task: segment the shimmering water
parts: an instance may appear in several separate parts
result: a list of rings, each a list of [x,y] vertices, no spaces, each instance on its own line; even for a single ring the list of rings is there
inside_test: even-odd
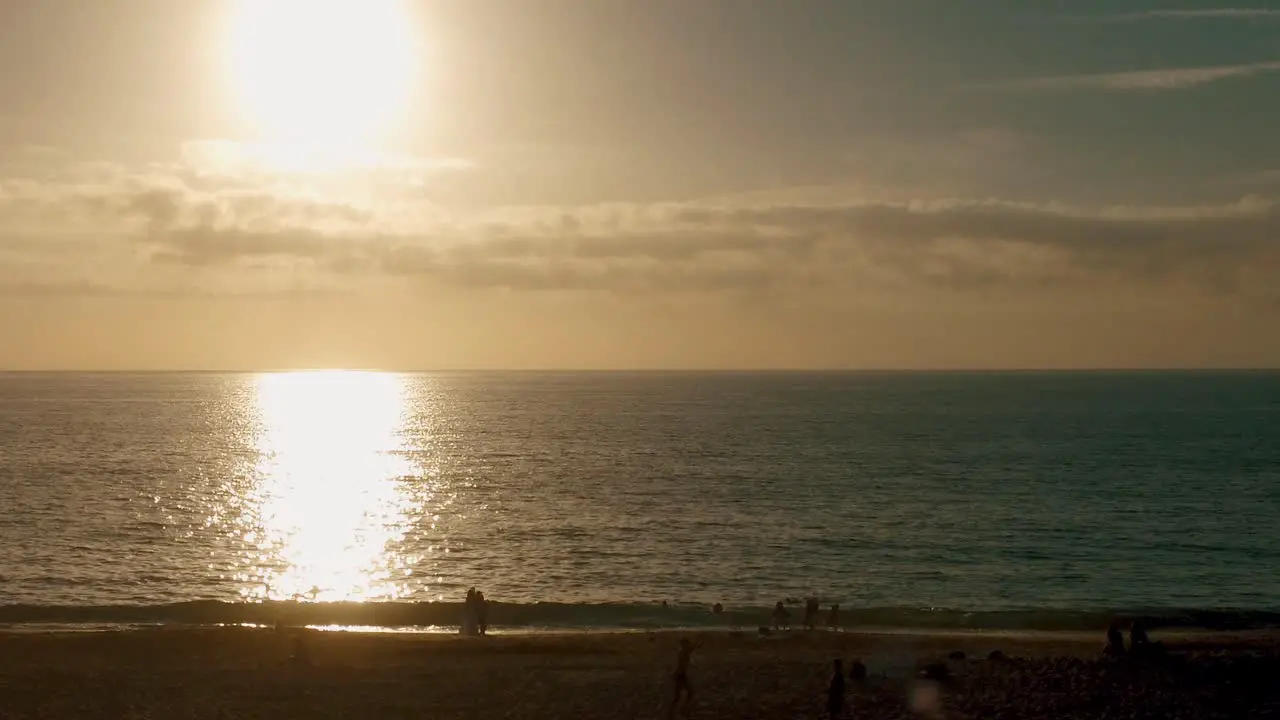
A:
[[[701,623],[705,613],[679,605],[723,602],[743,622],[778,599],[815,594],[883,623],[928,624],[919,611],[935,607],[989,615],[931,614],[963,625],[1000,617],[1030,618],[1143,607],[1280,611],[1280,373],[980,374],[454,374],[298,373],[294,374],[0,375],[0,607],[0,620],[242,619],[256,607],[192,601],[454,601],[471,584],[507,604],[497,619],[533,625]],[[323,606],[342,618],[405,623],[434,619],[424,605]],[[664,599],[675,604],[666,616],[651,604]]]

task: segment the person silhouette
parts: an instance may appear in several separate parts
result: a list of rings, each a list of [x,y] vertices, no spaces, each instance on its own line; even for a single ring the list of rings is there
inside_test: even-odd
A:
[[[692,653],[701,643],[695,644],[687,638],[681,638],[675,670],[672,677],[673,683],[673,694],[668,716],[670,718],[674,718],[678,707],[681,707],[682,714],[687,715],[693,699],[694,692],[689,677],[689,669]]]
[[[460,630],[461,634],[465,636],[471,636],[476,635],[478,631],[477,624],[477,609],[476,604],[477,592],[475,587],[470,587],[467,591],[464,603],[464,610],[461,629]]]
[[[818,600],[815,598],[807,598],[805,601],[803,623],[805,630],[810,631],[816,629],[817,617],[820,607]]]
[[[1104,655],[1111,657],[1123,657],[1126,653],[1124,641],[1120,628],[1114,621],[1110,626],[1107,632],[1107,643],[1104,649]]]
[[[773,626],[776,631],[788,626],[790,614],[782,601],[778,601],[775,606],[773,612]]]
[[[1130,629],[1130,638],[1129,649],[1131,654],[1135,655],[1142,655],[1149,654],[1152,648],[1151,642],[1147,632],[1145,620],[1139,619],[1133,622]]]
[[[483,592],[477,592],[475,596],[474,602],[477,630],[480,635],[486,635],[488,626],[488,603]]]
[[[827,621],[828,628],[831,630],[841,630],[840,611],[840,604],[832,604],[829,613]]]
[[[295,634],[293,640],[293,651],[290,657],[290,662],[294,665],[300,667],[307,667],[311,665],[311,661],[310,644],[304,628]]]
[[[845,693],[846,688],[842,660],[837,658],[833,662],[833,672],[827,692],[827,709],[829,720],[840,720],[844,715]]]

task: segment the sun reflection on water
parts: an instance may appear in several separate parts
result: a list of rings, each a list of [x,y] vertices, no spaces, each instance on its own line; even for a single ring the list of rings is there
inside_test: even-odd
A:
[[[400,375],[369,372],[325,371],[265,374],[256,379],[256,406],[259,420],[257,482],[244,507],[244,544],[257,549],[254,573],[246,577],[241,593],[245,598],[350,601],[397,598],[405,594],[408,572],[403,557],[394,551],[417,508],[402,479],[415,473],[405,454],[406,386]]]

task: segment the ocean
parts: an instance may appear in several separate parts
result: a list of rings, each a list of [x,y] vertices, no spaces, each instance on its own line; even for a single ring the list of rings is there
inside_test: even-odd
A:
[[[764,625],[774,602],[813,596],[840,605],[845,625],[911,629],[1092,630],[1114,614],[1148,614],[1175,625],[1229,627],[1280,624],[1280,372],[976,373],[306,373],[268,374],[0,374],[0,623],[13,627],[114,626],[159,623],[270,623],[283,615],[309,623],[449,630],[457,625],[462,594],[475,585],[493,602],[492,623],[511,630],[577,630]]]

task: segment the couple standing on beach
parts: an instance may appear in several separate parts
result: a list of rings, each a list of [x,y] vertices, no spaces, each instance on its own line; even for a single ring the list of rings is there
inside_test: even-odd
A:
[[[816,629],[820,610],[819,599],[810,597],[805,601],[803,621],[804,628],[811,631]],[[772,616],[774,630],[780,630],[785,628],[789,629],[790,612],[785,606],[784,601],[778,601],[774,608]],[[839,630],[841,626],[839,604],[831,604],[827,620],[828,629]]]
[[[468,636],[481,635],[487,634],[487,622],[488,604],[483,592],[479,592],[472,586],[467,592],[464,607],[464,616],[461,628],[461,633]]]

